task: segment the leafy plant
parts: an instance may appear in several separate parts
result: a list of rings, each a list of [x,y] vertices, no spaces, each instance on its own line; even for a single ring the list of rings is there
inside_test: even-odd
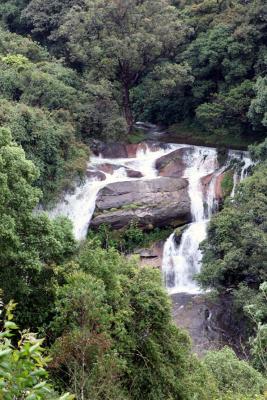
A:
[[[3,328],[0,333],[0,398],[6,400],[14,400],[18,399],[23,400],[73,400],[75,397],[67,393],[61,396],[57,395],[48,379],[48,374],[46,370],[47,365],[50,359],[44,355],[45,352],[42,346],[44,340],[36,338],[36,335],[28,331],[21,332],[19,342],[15,345],[12,344],[19,328],[13,320],[13,313],[16,303],[10,302],[6,308],[5,318],[2,322]],[[3,306],[1,303],[1,316],[3,319]]]

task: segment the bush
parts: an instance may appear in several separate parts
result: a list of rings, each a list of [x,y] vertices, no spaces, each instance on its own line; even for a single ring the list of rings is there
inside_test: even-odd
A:
[[[252,399],[256,395],[262,394],[266,388],[267,382],[259,372],[257,371],[246,362],[238,359],[233,350],[226,347],[219,351],[208,352],[204,359],[204,363],[208,369],[214,376],[217,382],[219,390],[222,394],[226,393],[244,396]]]

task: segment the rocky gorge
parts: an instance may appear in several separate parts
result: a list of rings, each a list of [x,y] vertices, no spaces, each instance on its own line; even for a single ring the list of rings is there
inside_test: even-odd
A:
[[[132,221],[144,231],[152,231],[156,228],[171,228],[175,231],[167,240],[154,243],[148,248],[139,248],[133,252],[139,256],[141,266],[146,265],[162,270],[163,283],[173,299],[174,318],[178,324],[189,330],[193,339],[202,338],[196,345],[196,351],[200,354],[214,344],[215,337],[218,346],[218,335],[209,335],[208,343],[206,334],[195,334],[193,329],[208,331],[210,319],[205,317],[211,305],[205,302],[194,279],[194,275],[200,271],[202,255],[198,245],[206,238],[207,225],[211,216],[220,206],[226,196],[234,192],[236,184],[244,177],[249,169],[251,162],[246,152],[231,150],[227,151],[223,161],[219,160],[218,151],[214,148],[150,141],[137,144],[113,144],[95,143],[91,148],[92,153],[88,165],[86,179],[82,184],[77,186],[73,193],[66,194],[63,200],[52,210],[51,216],[66,215],[73,221],[75,237],[80,241],[86,237],[88,228],[96,231],[103,225],[109,226],[111,230],[122,230],[127,228]],[[214,315],[221,315],[218,310]],[[188,323],[193,317],[192,324]],[[191,319],[192,309],[194,315]]]

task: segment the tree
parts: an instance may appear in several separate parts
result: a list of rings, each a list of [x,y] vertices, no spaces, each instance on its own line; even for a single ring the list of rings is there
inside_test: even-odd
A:
[[[56,377],[62,380],[71,392],[75,393],[77,399],[85,399],[89,398],[98,399],[106,398],[113,399],[126,399],[127,395],[119,383],[119,378],[122,373],[122,364],[112,347],[112,342],[110,334],[110,329],[112,322],[112,318],[109,307],[106,302],[105,288],[102,282],[91,275],[80,271],[76,271],[68,277],[65,285],[58,288],[56,306],[57,313],[52,325],[54,330],[59,336],[52,348],[53,362],[49,365]]]
[[[33,210],[38,204],[41,194],[40,190],[32,186],[38,177],[38,171],[32,162],[26,159],[23,149],[14,143],[9,130],[0,128],[0,211],[1,215],[0,228],[0,280],[5,302],[14,299],[20,303],[17,311],[20,323],[24,326],[41,326],[47,321],[52,310],[53,298],[53,288],[51,283],[56,277],[56,266],[72,255],[75,248],[75,243],[72,233],[72,226],[68,220],[62,218],[51,222],[45,214],[33,214]]]
[[[267,281],[261,284],[259,292],[256,297],[251,298],[251,301],[247,300],[247,305],[244,306],[244,310],[245,312],[251,320],[254,326],[253,336],[251,336],[250,341],[252,353],[254,364],[257,368],[261,370],[266,374],[267,370]]]
[[[183,41],[188,30],[181,22],[178,17],[178,13],[175,7],[171,6],[169,1],[163,0],[150,1],[146,0],[142,1],[137,0],[117,1],[99,0],[95,1],[87,0],[79,5],[71,7],[65,15],[62,24],[53,36],[66,43],[66,52],[71,63],[77,67],[92,70],[95,77],[103,77],[115,83],[115,89],[120,91],[118,102],[122,107],[129,129],[133,126],[134,121],[132,111],[130,92],[147,73],[152,70],[159,61],[163,61],[168,58],[174,60],[177,50]],[[32,2],[25,14],[30,17],[33,23],[36,19],[31,11],[36,3]]]
[[[53,348],[54,361],[52,365],[54,375],[65,383],[64,388],[71,388],[79,399],[86,398],[133,399],[144,399],[157,400],[167,398],[190,400],[195,397],[200,400],[214,400],[216,389],[210,376],[197,359],[190,354],[190,343],[187,335],[172,323],[169,300],[163,288],[159,272],[148,268],[140,269],[133,260],[127,260],[112,248],[102,250],[96,241],[89,241],[84,244],[75,261],[68,266],[74,271],[67,279],[66,285],[58,289],[57,295],[55,319],[51,326],[54,332],[60,335]],[[209,388],[204,387],[206,378],[210,380]],[[83,394],[79,391],[83,387]]]
[[[252,100],[249,111],[249,117],[252,123],[256,129],[260,129],[261,126],[265,127],[266,129],[267,125],[267,78],[265,77],[259,77],[255,85],[256,98]]]
[[[209,351],[205,356],[204,363],[215,377],[218,384],[219,389],[223,396],[228,394],[233,395],[233,398],[242,395],[246,398],[254,400],[256,395],[262,395],[266,387],[266,381],[262,375],[246,362],[238,359],[233,350],[226,347],[219,351]]]

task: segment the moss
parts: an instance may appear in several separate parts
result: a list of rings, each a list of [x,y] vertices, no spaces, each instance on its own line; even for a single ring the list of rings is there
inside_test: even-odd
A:
[[[234,182],[233,178],[234,174],[234,171],[232,170],[230,170],[225,173],[221,184],[223,196],[224,198],[230,196],[231,193],[233,188]]]
[[[130,203],[132,204],[127,204],[121,207],[121,209],[126,210],[134,210],[139,208],[143,206],[142,205],[137,203]]]

